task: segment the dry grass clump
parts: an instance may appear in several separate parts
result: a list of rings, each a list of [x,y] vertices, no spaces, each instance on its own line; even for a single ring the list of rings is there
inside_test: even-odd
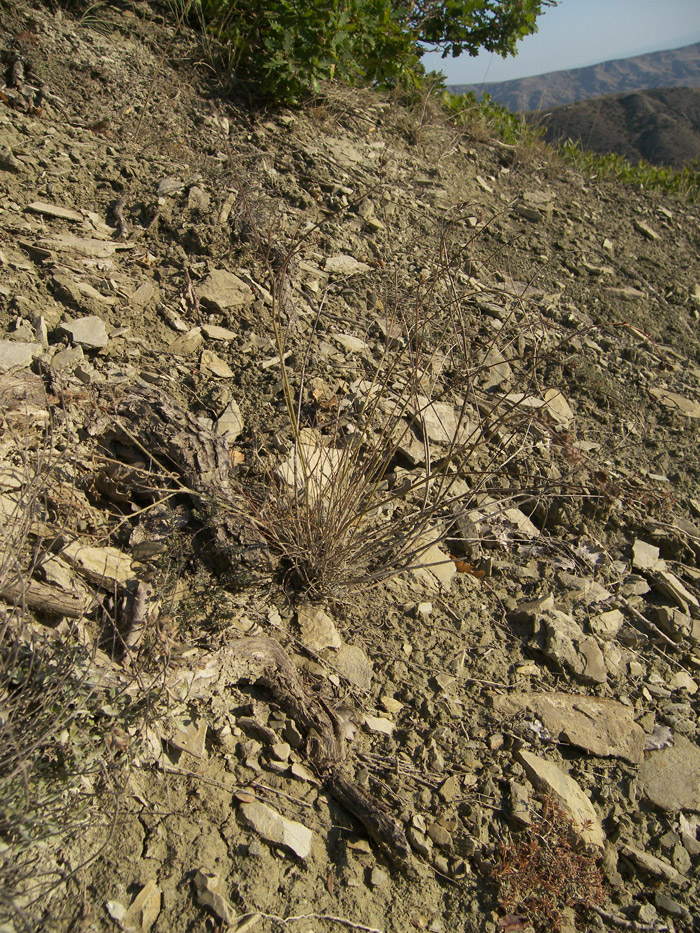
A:
[[[365,308],[346,322],[334,306],[335,297],[330,284],[315,309],[290,308],[289,265],[305,238],[300,238],[276,267],[268,263],[273,299],[272,321],[289,428],[285,461],[268,456],[257,485],[241,483],[242,499],[249,505],[244,515],[283,560],[293,581],[307,593],[338,597],[355,587],[448,559],[434,548],[452,533],[460,518],[485,501],[492,513],[520,504],[531,514],[538,502],[566,483],[537,452],[535,446],[548,448],[555,427],[537,400],[543,393],[538,368],[554,345],[551,336],[519,295],[504,287],[475,280],[469,250],[485,225],[459,211],[435,231],[435,245],[422,244],[422,271],[407,271],[397,258],[370,273],[384,308]],[[322,347],[330,330],[353,341],[355,368],[345,366],[345,378],[339,378],[323,364]],[[501,318],[495,327],[479,308],[490,301],[501,303]]]
[[[561,930],[562,912],[565,908],[584,909],[592,905],[599,905],[604,900],[603,879],[598,859],[584,846],[571,821],[550,797],[545,797],[539,814],[531,824],[510,840],[500,844],[499,862],[492,870],[492,876],[499,884],[499,905],[509,916],[503,926],[509,929],[520,929],[529,921],[538,931]]]

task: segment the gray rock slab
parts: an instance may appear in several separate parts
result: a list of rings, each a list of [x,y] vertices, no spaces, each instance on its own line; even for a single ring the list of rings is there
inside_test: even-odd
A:
[[[358,261],[354,257],[344,254],[326,258],[324,266],[324,271],[329,274],[348,275],[369,271],[371,267],[366,263]]]
[[[221,312],[231,309],[238,309],[247,307],[253,303],[254,297],[252,290],[242,279],[232,273],[222,270],[215,270],[206,277],[195,289],[195,293],[202,303],[211,308]]]
[[[635,539],[633,546],[633,555],[632,564],[633,568],[643,571],[648,570],[654,570],[664,566],[664,562],[659,557],[660,552],[659,548],[640,539]]]
[[[582,629],[574,619],[561,611],[554,609],[541,614],[545,635],[544,654],[561,667],[567,667],[585,681],[603,684],[607,679],[607,671],[603,654],[593,636],[586,636]]]
[[[235,400],[231,400],[217,420],[215,426],[215,431],[216,435],[223,438],[224,442],[227,446],[231,446],[243,431],[244,423],[240,408]]]
[[[523,709],[533,710],[554,739],[572,744],[600,757],[619,757],[637,765],[643,761],[645,736],[640,726],[634,721],[632,709],[612,699],[581,696],[559,692],[555,693],[512,693],[494,698],[494,708],[509,716]]]
[[[639,784],[645,796],[656,806],[663,810],[675,812],[681,810],[700,811],[700,748],[683,735],[676,732],[674,736],[674,744],[657,751],[652,751],[639,768],[638,777]]]
[[[270,843],[281,846],[290,850],[301,859],[305,859],[310,855],[313,833],[300,823],[287,819],[270,807],[258,801],[240,803],[239,812],[244,822],[248,825],[264,839]]]
[[[373,675],[373,667],[366,654],[361,648],[351,645],[343,645],[333,660],[334,667],[349,681],[364,690],[369,690]]]
[[[42,354],[43,349],[40,343],[30,342],[24,342],[8,340],[0,340],[0,372],[5,372],[16,367],[25,367],[29,366],[34,358]]]
[[[620,850],[622,855],[631,861],[646,873],[652,876],[676,884],[683,882],[683,876],[668,862],[630,845],[625,843]]]
[[[98,349],[105,347],[109,340],[104,321],[96,315],[91,315],[69,322],[63,323],[60,329],[67,334],[75,344]]]
[[[321,607],[305,604],[298,609],[297,620],[301,630],[301,638],[305,646],[314,651],[321,651],[326,648],[339,649],[343,643],[333,620]]]
[[[551,794],[571,820],[582,840],[587,843],[602,849],[605,842],[605,834],[591,802],[575,781],[557,766],[550,762],[524,750],[516,752],[516,757],[525,770],[528,778],[538,791]]]

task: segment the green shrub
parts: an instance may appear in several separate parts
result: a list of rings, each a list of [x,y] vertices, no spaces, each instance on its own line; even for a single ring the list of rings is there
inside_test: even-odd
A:
[[[250,81],[266,100],[282,104],[295,104],[325,80],[337,79],[350,83],[411,86],[422,83],[425,71],[419,59],[426,47],[443,49],[443,55],[474,54],[482,47],[505,56],[514,52],[517,40],[536,30],[536,19],[544,6],[553,5],[553,0],[503,0],[495,6],[490,0],[421,0],[414,2],[383,0],[197,0],[179,0],[206,32],[221,42],[226,53],[227,67],[239,79]]]

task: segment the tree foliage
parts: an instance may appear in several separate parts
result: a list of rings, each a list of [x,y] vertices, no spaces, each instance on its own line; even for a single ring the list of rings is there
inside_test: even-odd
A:
[[[354,84],[419,85],[425,73],[419,59],[426,46],[443,50],[443,55],[476,54],[481,48],[504,55],[512,54],[519,39],[536,30],[536,20],[546,6],[552,6],[557,0],[193,0],[190,7],[207,31],[220,39],[226,48],[228,64],[237,78],[252,82],[265,98],[285,104],[294,103],[318,88],[320,82],[332,78]]]

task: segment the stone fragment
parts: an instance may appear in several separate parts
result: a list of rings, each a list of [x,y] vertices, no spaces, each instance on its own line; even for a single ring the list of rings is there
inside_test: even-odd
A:
[[[395,730],[396,726],[393,722],[383,717],[379,717],[365,714],[363,718],[364,724],[370,732],[391,736]]]
[[[232,399],[217,420],[215,424],[215,432],[217,436],[221,437],[226,445],[230,447],[242,433],[244,427],[244,423],[240,409],[236,401]]]
[[[700,609],[700,604],[695,596],[684,585],[676,576],[669,571],[663,570],[659,570],[652,576],[652,585],[657,590],[674,601],[683,612],[688,612],[688,605]]]
[[[99,585],[109,589],[113,588],[115,584],[123,587],[136,582],[135,572],[132,568],[132,560],[130,556],[112,547],[98,547],[84,544],[78,541],[72,541],[65,545],[60,553],[70,564],[85,573],[88,578]]]
[[[71,209],[41,201],[36,201],[28,204],[26,210],[47,216],[70,221],[82,222],[84,216],[76,211]]]
[[[677,393],[661,388],[651,388],[650,393],[662,403],[666,407],[673,410],[686,417],[693,419],[700,418],[700,402],[694,399],[690,399]]]
[[[71,337],[73,343],[97,349],[105,347],[109,341],[104,321],[96,315],[90,315],[71,322],[61,324],[60,329]]]
[[[154,879],[152,879],[147,882],[136,896],[127,911],[122,922],[122,929],[127,930],[134,930],[140,933],[148,933],[156,921],[161,909],[161,892]]]
[[[373,676],[373,667],[364,651],[356,645],[343,645],[338,651],[333,661],[334,667],[349,681],[364,690],[369,690]]]
[[[192,356],[200,349],[204,341],[200,327],[194,327],[174,340],[168,347],[169,352],[177,356]]]
[[[553,661],[563,667],[568,667],[583,680],[596,683],[604,683],[607,679],[607,671],[602,651],[593,637],[586,635],[574,619],[561,611],[554,609],[543,613],[541,618],[545,633],[544,653]]]
[[[659,548],[640,539],[635,539],[633,546],[633,552],[632,565],[636,570],[647,571],[658,569],[664,563],[659,556],[660,552]]]
[[[681,810],[700,811],[700,748],[683,735],[676,732],[672,744],[657,751],[652,751],[640,766],[638,774],[639,785],[646,797],[656,806],[663,810],[675,812]]]
[[[212,376],[216,378],[232,378],[235,374],[226,361],[210,350],[203,350],[200,359],[200,370],[202,374]]]
[[[668,682],[669,687],[674,690],[684,690],[691,696],[695,695],[698,690],[698,686],[696,682],[686,671],[680,670],[675,673]]]
[[[51,359],[50,366],[56,372],[69,371],[85,360],[82,346],[78,345],[65,348],[56,353]]]
[[[202,331],[206,337],[212,340],[228,342],[233,340],[237,337],[236,333],[227,328],[221,326],[210,324],[204,324],[202,327]]]
[[[619,610],[615,609],[600,614],[590,619],[589,624],[592,632],[597,635],[603,638],[613,638],[618,632],[624,622],[624,615]]]
[[[332,618],[320,607],[305,603],[298,609],[297,620],[301,630],[301,638],[304,645],[314,651],[319,652],[326,648],[339,649],[342,644],[342,639],[339,634]]]
[[[659,239],[659,234],[646,224],[634,217],[633,222],[633,227],[647,239],[654,241]]]
[[[222,312],[232,309],[240,309],[250,306],[254,300],[252,289],[241,279],[232,273],[222,270],[215,270],[206,277],[194,290],[196,295],[204,305],[216,311]]]
[[[237,913],[233,906],[222,892],[222,883],[220,878],[216,873],[198,870],[195,875],[195,886],[200,904],[207,907],[224,923],[228,925],[235,925]]]
[[[610,287],[605,289],[606,292],[610,297],[617,298],[624,301],[633,301],[640,300],[646,297],[646,293],[631,286],[625,286],[623,287]]]
[[[553,388],[546,390],[543,396],[546,408],[550,415],[563,427],[568,427],[574,419],[574,413],[567,401],[562,394],[560,390]]]
[[[516,752],[516,759],[522,764],[530,781],[540,792],[552,794],[558,803],[571,820],[577,832],[584,842],[602,849],[605,841],[605,835],[601,824],[589,799],[573,779],[552,763],[524,750]]]
[[[634,720],[634,709],[611,699],[561,693],[510,693],[494,698],[494,708],[505,715],[512,715],[523,709],[531,710],[538,716],[553,739],[569,743],[601,757],[619,757],[637,765],[643,760],[645,736],[643,730]]]
[[[348,275],[369,271],[371,267],[367,264],[359,261],[348,255],[341,254],[336,256],[326,258],[324,266],[324,271],[329,274]]]
[[[308,829],[298,822],[287,819],[270,807],[258,801],[239,804],[239,812],[244,822],[268,842],[274,845],[278,845],[290,850],[301,859],[305,859],[310,855],[313,833]]]
[[[674,884],[680,884],[683,880],[683,876],[668,862],[628,844],[624,844],[620,849],[620,853],[631,861],[646,873],[652,876]]]
[[[29,367],[34,358],[41,355],[43,351],[41,344],[33,342],[29,343],[9,340],[0,340],[0,372],[5,372],[16,367]]]
[[[180,751],[184,751],[199,759],[203,759],[207,758],[206,746],[206,738],[208,729],[207,724],[204,720],[190,722],[187,726],[183,725],[176,729],[168,741],[170,745]]]
[[[144,307],[154,300],[158,298],[158,289],[150,280],[146,280],[135,290],[130,299],[132,304],[138,307]]]

